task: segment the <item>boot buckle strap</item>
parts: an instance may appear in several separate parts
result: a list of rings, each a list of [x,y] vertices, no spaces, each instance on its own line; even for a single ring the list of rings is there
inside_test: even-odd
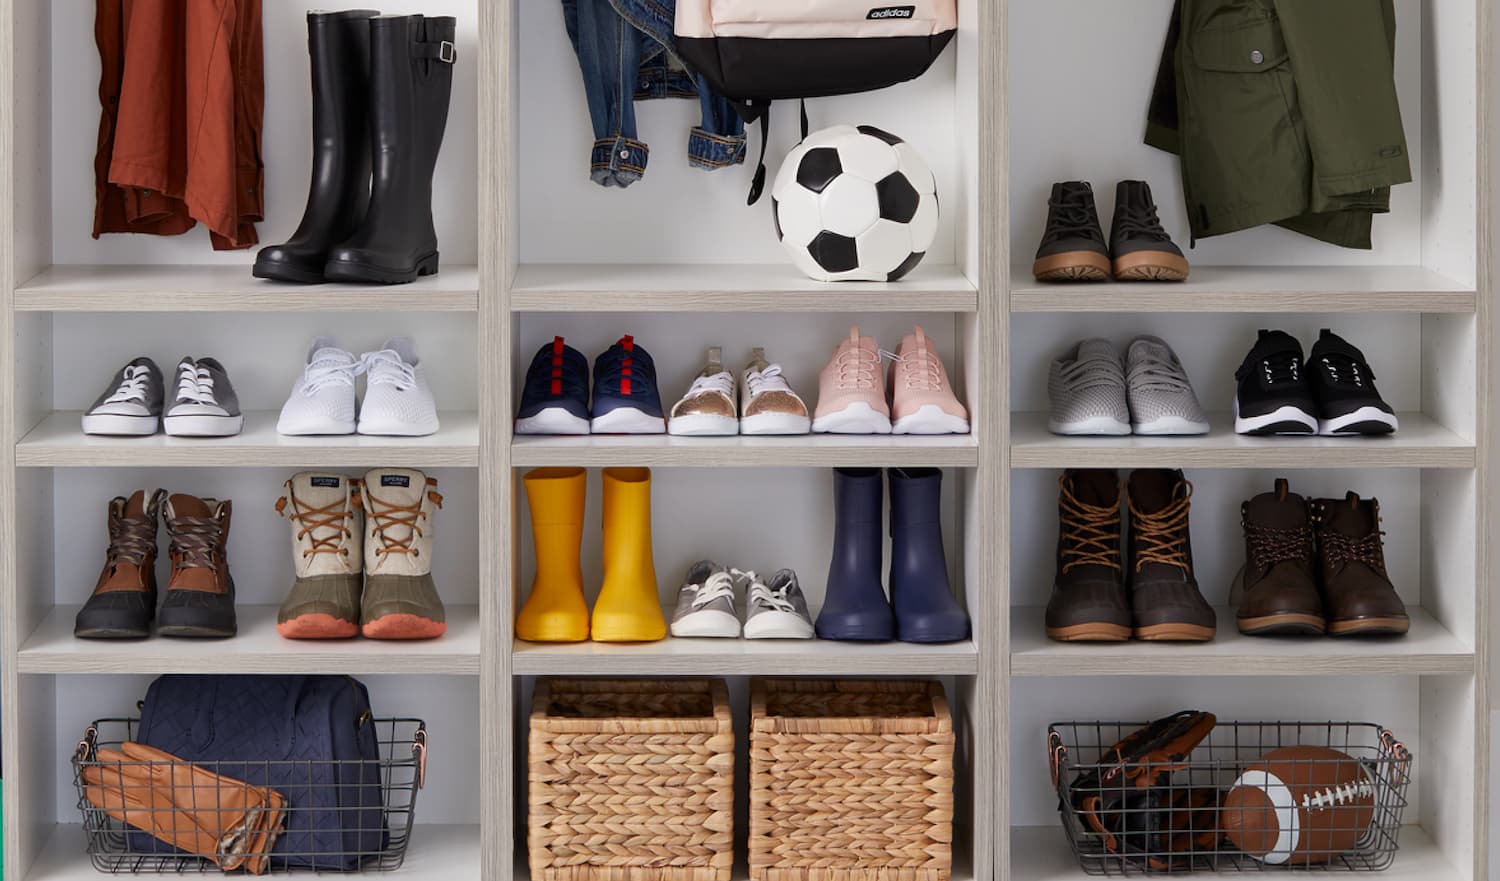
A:
[[[420,58],[433,59],[443,63],[452,64],[456,63],[456,47],[453,41],[445,40],[436,43],[414,43],[415,56]]]

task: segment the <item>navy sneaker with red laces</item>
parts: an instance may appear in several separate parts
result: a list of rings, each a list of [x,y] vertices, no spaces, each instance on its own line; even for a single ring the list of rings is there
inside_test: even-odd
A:
[[[565,345],[563,336],[555,339],[537,351],[527,372],[514,432],[519,435],[587,435],[590,431],[587,359],[580,351]]]
[[[591,429],[594,434],[662,434],[667,431],[658,389],[656,373],[651,356],[627,334],[595,360],[593,372],[593,405]]]

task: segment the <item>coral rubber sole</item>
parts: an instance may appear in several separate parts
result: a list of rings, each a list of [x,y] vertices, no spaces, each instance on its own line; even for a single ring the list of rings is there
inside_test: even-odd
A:
[[[446,623],[411,614],[397,613],[363,623],[362,632],[366,638],[382,640],[418,640],[433,639],[443,636],[446,631]]]
[[[312,613],[298,616],[277,624],[277,633],[284,638],[298,640],[348,639],[359,635],[360,628],[355,622],[324,613]]]

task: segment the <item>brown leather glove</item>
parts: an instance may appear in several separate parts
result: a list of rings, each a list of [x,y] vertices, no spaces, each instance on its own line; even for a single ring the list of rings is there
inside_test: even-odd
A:
[[[83,772],[86,800],[109,815],[183,851],[210,859],[225,872],[243,868],[253,874],[262,874],[268,866],[268,855],[280,833],[286,802],[278,792],[224,777],[160,751],[137,743],[124,743],[119,751],[99,749],[94,764],[85,765]]]

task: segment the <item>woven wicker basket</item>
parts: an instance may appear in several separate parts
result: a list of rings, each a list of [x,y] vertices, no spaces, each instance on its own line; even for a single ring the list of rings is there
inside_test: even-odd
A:
[[[749,873],[752,881],[947,881],[952,865],[953,773],[954,736],[950,712],[940,683],[920,681],[755,680],[751,687]]]
[[[733,787],[734,739],[727,690],[719,680],[552,680],[537,683],[530,720],[528,850],[533,881],[729,881],[733,858]]]

